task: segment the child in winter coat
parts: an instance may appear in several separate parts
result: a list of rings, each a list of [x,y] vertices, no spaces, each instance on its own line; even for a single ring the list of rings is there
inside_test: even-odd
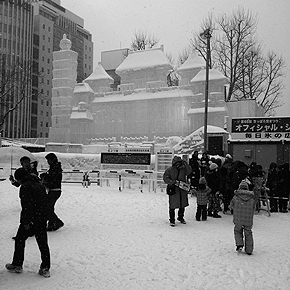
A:
[[[243,179],[240,184],[238,189],[234,191],[234,196],[230,204],[230,208],[233,209],[233,221],[235,225],[234,228],[234,234],[236,245],[236,251],[241,251],[245,245],[245,252],[249,255],[251,255],[253,251],[253,237],[252,233],[253,219],[254,214],[255,206],[254,192],[249,190],[247,182]]]
[[[194,192],[197,198],[197,203],[196,220],[199,221],[201,217],[203,221],[207,220],[207,206],[209,198],[209,193],[210,195],[211,190],[206,184],[206,179],[203,177],[201,177],[199,181],[199,183],[197,187],[197,190],[194,190]]]

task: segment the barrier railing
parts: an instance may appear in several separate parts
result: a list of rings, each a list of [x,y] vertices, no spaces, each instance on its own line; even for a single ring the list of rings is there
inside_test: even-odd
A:
[[[159,177],[163,175],[163,172],[159,172],[151,170],[134,170],[130,169],[114,170],[96,170],[88,171],[90,183],[94,183],[100,186],[110,186],[110,180],[114,180],[118,181],[118,188],[120,192],[126,187],[126,183],[129,189],[132,188],[132,183],[135,181],[139,182],[139,187],[141,192],[143,192],[145,184],[148,184],[148,190],[149,192],[153,191],[156,192],[157,187],[162,189],[166,186],[161,178]],[[70,171],[63,171],[63,183],[82,183],[84,171],[76,170]]]

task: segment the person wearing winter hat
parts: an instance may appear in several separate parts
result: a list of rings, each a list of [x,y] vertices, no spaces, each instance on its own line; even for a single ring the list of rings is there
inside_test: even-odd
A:
[[[207,184],[208,186],[211,190],[209,197],[208,214],[208,216],[211,216],[215,218],[221,218],[221,217],[218,213],[220,209],[220,204],[218,196],[219,196],[220,186],[220,177],[219,168],[217,164],[213,162],[210,165],[205,177],[206,177]]]
[[[234,235],[236,246],[236,251],[240,252],[245,245],[245,251],[248,255],[252,254],[254,245],[252,232],[253,220],[255,205],[254,192],[249,190],[248,184],[246,180],[242,180],[239,185],[238,189],[234,191],[234,196],[230,203],[230,207],[233,211]]]
[[[194,190],[194,194],[195,194],[197,198],[196,200],[197,204],[196,219],[199,222],[201,217],[203,221],[207,220],[207,206],[209,198],[209,193],[210,195],[211,190],[206,184],[206,179],[203,177],[201,177],[199,181],[199,183],[197,187],[197,190]]]

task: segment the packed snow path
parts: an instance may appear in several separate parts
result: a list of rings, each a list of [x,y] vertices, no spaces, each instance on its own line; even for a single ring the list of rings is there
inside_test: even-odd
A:
[[[168,197],[164,192],[150,193],[145,190],[141,194],[136,183],[135,189],[129,189],[119,192],[117,184],[102,188],[95,185],[85,189],[79,184],[64,184],[62,197],[57,201],[56,212],[65,223],[64,227],[58,231],[48,233],[51,253],[51,276],[48,280],[37,274],[40,262],[40,254],[34,237],[27,239],[23,274],[13,274],[6,271],[5,264],[11,262],[15,242],[10,238],[15,235],[18,226],[20,206],[18,196],[18,189],[13,187],[8,180],[0,182],[0,246],[1,250],[0,261],[0,290],[68,289],[133,290],[210,289],[252,289],[281,289],[285,290],[290,289],[290,226],[290,213],[273,213],[270,218],[263,211],[254,216],[254,252],[252,256],[236,252],[234,243],[232,215],[222,215],[221,219],[208,218],[206,222],[195,222],[196,201],[194,196],[189,198],[190,204],[185,213],[186,225],[178,223],[173,229],[168,222]]]

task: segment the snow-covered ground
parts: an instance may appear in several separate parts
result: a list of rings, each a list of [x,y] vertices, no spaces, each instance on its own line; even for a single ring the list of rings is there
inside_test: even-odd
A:
[[[236,252],[233,235],[232,215],[222,215],[221,219],[210,218],[205,222],[195,222],[196,201],[195,197],[189,198],[190,204],[185,213],[186,225],[179,224],[174,228],[170,227],[168,221],[168,196],[159,190],[155,193],[145,190],[142,194],[136,184],[119,192],[117,183],[107,187],[100,187],[94,184],[87,189],[78,184],[64,184],[62,195],[56,206],[56,212],[65,223],[64,227],[58,231],[48,233],[51,253],[51,276],[48,280],[37,274],[40,262],[40,254],[34,237],[27,239],[24,269],[22,274],[7,273],[4,265],[11,262],[15,242],[11,238],[16,232],[18,226],[20,207],[17,188],[11,186],[9,180],[0,182],[0,290],[26,290],[30,289],[51,290],[66,289],[133,290],[210,289],[237,289],[290,290],[290,213],[273,213],[269,218],[264,210],[255,215],[253,228],[255,245],[253,256]]]

